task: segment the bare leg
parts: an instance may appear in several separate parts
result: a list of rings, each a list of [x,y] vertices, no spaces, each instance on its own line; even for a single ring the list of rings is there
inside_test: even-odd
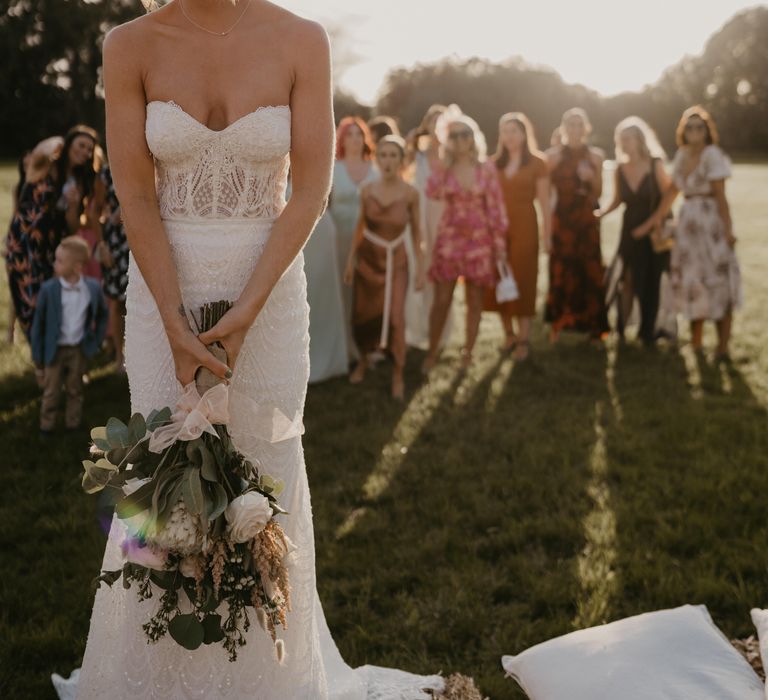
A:
[[[392,397],[398,400],[403,400],[405,392],[403,372],[405,364],[407,348],[405,337],[405,303],[408,286],[408,272],[406,267],[396,273],[393,285],[391,318],[390,327],[391,336],[390,343],[390,348],[394,362],[391,392]]]
[[[718,337],[718,348],[717,353],[719,357],[724,358],[728,356],[732,327],[732,313],[730,312],[720,320],[716,322]]]
[[[514,356],[515,359],[521,361],[527,359],[530,354],[530,327],[531,321],[530,317],[518,317],[518,330],[519,328],[518,342]]]
[[[466,338],[465,347],[463,351],[463,365],[468,367],[471,363],[473,349],[475,345],[478,333],[482,309],[483,300],[485,292],[485,288],[466,282],[466,301],[467,305],[466,328]]]
[[[505,352],[513,349],[518,339],[514,331],[512,315],[503,310],[499,312],[500,318],[505,335],[505,341],[502,348]]]
[[[8,320],[8,324],[7,331],[6,340],[8,344],[13,345],[14,341],[16,320],[15,308],[12,302],[9,305]]]
[[[699,352],[702,348],[703,342],[703,330],[704,320],[693,320],[691,323],[691,337],[692,335],[691,343],[694,350]]]
[[[434,295],[432,307],[430,313],[430,345],[427,357],[424,362],[423,370],[428,371],[433,367],[437,359],[441,339],[443,331],[452,302],[456,281],[448,282],[436,282],[434,288]]]
[[[358,384],[362,382],[364,378],[368,365],[368,361],[367,354],[362,353],[354,369],[350,375],[349,381],[353,384]]]

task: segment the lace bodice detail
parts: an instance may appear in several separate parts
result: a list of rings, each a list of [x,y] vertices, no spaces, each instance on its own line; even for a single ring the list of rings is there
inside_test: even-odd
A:
[[[261,107],[219,131],[213,130],[198,121],[173,102],[153,101],[147,105],[146,140],[155,160],[157,193],[161,217],[167,219],[271,218],[279,215],[284,205],[289,162],[291,115],[289,106]]]

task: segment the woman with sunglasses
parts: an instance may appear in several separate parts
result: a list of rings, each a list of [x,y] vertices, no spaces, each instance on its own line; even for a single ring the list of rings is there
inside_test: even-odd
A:
[[[637,238],[648,236],[661,225],[679,194],[683,193],[685,200],[680,211],[671,256],[671,282],[678,310],[691,322],[692,347],[698,352],[702,349],[703,324],[706,319],[715,321],[718,333],[717,361],[728,362],[733,310],[742,303],[742,292],[740,271],[734,248],[736,240],[725,190],[725,181],[731,174],[730,161],[718,145],[719,137],[714,120],[703,107],[695,106],[685,111],[679,123],[676,136],[679,149],[673,162],[673,181],[655,213],[632,233]]]
[[[445,201],[445,209],[438,227],[429,275],[435,286],[435,294],[430,316],[430,347],[423,368],[426,373],[436,364],[443,330],[451,305],[456,281],[462,276],[465,282],[467,313],[465,346],[462,351],[462,365],[465,369],[471,364],[473,348],[477,337],[485,290],[497,282],[497,264],[506,260],[506,232],[508,221],[495,166],[487,161],[485,138],[474,120],[463,114],[457,106],[453,105],[438,118],[437,135],[444,148],[445,161],[433,172],[427,185],[427,197]]]

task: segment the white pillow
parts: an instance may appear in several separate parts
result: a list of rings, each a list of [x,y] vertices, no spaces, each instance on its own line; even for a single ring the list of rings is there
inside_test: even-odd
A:
[[[754,609],[751,612],[751,617],[758,634],[760,653],[764,668],[768,673],[768,610]],[[768,700],[768,684],[766,684],[765,693]]]
[[[578,631],[533,647],[516,656],[503,656],[502,664],[507,673],[516,680],[532,700],[765,700],[763,685],[757,675],[714,624],[705,606],[685,606],[676,609],[644,614],[597,627]]]

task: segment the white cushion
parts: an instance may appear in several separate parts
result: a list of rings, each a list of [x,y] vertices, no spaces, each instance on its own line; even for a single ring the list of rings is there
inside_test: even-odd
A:
[[[532,700],[765,700],[763,685],[757,675],[714,624],[705,606],[686,606],[676,609],[644,614],[597,627],[578,631],[533,647],[516,656],[503,656],[502,666],[515,679]]]
[[[768,610],[754,609],[751,612],[751,617],[758,634],[760,653],[764,669],[768,672]],[[766,684],[765,695],[768,700],[768,684]]]

